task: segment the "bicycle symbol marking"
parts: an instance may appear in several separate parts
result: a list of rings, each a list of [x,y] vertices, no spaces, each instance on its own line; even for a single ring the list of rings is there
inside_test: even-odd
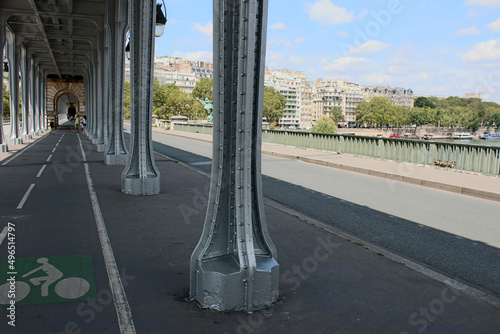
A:
[[[59,297],[66,299],[75,299],[84,296],[90,289],[90,283],[85,279],[78,277],[70,277],[61,279],[64,275],[61,271],[51,264],[49,263],[47,258],[40,258],[36,261],[42,265],[22,275],[22,278],[26,278],[41,270],[47,275],[30,278],[29,281],[32,285],[37,286],[41,285],[41,296],[45,297],[49,296],[49,287],[55,283],[54,290]],[[22,281],[16,281],[15,284],[16,288],[15,299],[16,303],[27,297],[31,290],[30,284]],[[0,304],[6,305],[10,303],[10,299],[7,297],[9,290],[9,283],[6,283],[0,286]]]

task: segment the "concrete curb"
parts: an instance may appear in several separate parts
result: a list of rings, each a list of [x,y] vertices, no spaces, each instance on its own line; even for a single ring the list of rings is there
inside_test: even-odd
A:
[[[311,158],[304,157],[278,152],[266,150],[262,150],[262,153],[268,155],[287,159],[298,160],[309,163],[332,168],[378,177],[387,179],[388,180],[401,182],[434,189],[455,193],[478,198],[500,202],[500,193],[495,193],[472,188],[464,187],[440,182],[405,176],[393,173],[389,173],[381,171],[332,162]],[[205,142],[211,142],[211,140],[207,140],[202,138],[198,138],[187,135],[183,135],[176,133],[167,132],[167,130],[160,129],[156,129],[155,132],[162,133],[174,136]]]

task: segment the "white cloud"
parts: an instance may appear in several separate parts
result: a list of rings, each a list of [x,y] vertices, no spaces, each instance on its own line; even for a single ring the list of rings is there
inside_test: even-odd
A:
[[[500,18],[497,19],[497,20],[489,24],[488,26],[491,31],[496,32],[500,31]]]
[[[286,27],[285,23],[280,22],[269,26],[269,29],[281,30],[286,29]]]
[[[382,43],[382,42],[375,40],[370,40],[358,47],[354,46],[353,46],[349,49],[349,53],[352,54],[371,54],[385,49],[390,48],[390,45]]]
[[[338,36],[347,38],[349,37],[349,33],[345,31],[340,31],[342,32],[338,32],[337,35]]]
[[[471,27],[459,29],[453,34],[456,36],[475,35],[479,35],[480,33],[480,31],[475,27],[477,26],[471,26]]]
[[[322,67],[326,71],[343,71],[350,70],[363,71],[371,68],[371,61],[365,58],[359,57],[350,56],[348,57],[342,57],[337,59],[333,62]]]
[[[332,25],[351,22],[354,20],[354,16],[353,12],[350,12],[345,8],[337,6],[329,0],[320,0],[315,3],[309,6],[308,11],[310,20],[318,21],[322,25]]]
[[[468,62],[484,62],[493,61],[500,62],[500,39],[495,40],[491,40],[486,42],[482,42],[477,44],[469,51],[462,55],[462,59]]]
[[[192,61],[196,61],[213,62],[213,53],[211,52],[199,51],[201,52],[186,52],[174,51],[172,55],[173,57],[177,57],[190,60]]]
[[[197,32],[206,36],[212,36],[213,34],[213,23],[210,21],[204,26],[198,23],[195,23],[192,29]]]
[[[466,0],[464,3],[464,5],[475,6],[483,6],[500,7],[500,0]]]

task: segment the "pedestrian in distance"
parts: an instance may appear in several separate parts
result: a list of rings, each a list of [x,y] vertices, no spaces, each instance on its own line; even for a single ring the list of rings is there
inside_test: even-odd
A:
[[[54,134],[55,132],[55,122],[53,119],[50,123],[50,127],[51,129],[50,134]]]
[[[86,125],[87,125],[86,115],[84,115],[81,122],[82,132],[85,132]]]
[[[75,132],[78,133],[79,133],[80,123],[80,118],[78,114],[75,117],[74,121],[75,123]]]

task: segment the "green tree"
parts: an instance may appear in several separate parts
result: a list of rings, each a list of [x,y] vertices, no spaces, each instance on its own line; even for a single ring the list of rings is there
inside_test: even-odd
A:
[[[434,108],[436,107],[428,98],[424,97],[419,97],[415,100],[414,107],[423,108]]]
[[[194,98],[198,98],[201,100],[209,99],[207,100],[213,101],[213,79],[209,78],[201,78],[196,84],[194,89],[193,90],[192,95]]]
[[[125,82],[124,85],[124,108],[123,110],[125,119],[130,119],[131,117],[131,95],[130,86],[131,88],[130,82]]]
[[[333,119],[329,117],[325,116],[322,116],[316,123],[312,129],[312,132],[325,133],[337,133],[337,127]]]
[[[270,124],[274,124],[278,122],[280,118],[284,117],[284,109],[286,102],[286,98],[281,94],[273,88],[269,87],[264,87],[263,110],[263,116]]]
[[[167,119],[172,116],[177,115],[187,116],[189,119],[193,119],[197,117],[195,105],[195,100],[188,94],[182,91],[175,84],[155,85],[156,79],[154,85],[153,102],[153,113],[162,119]]]
[[[9,91],[6,90],[6,86],[4,84],[3,89],[3,117],[6,118],[10,118],[10,96]]]
[[[345,122],[345,118],[342,111],[342,108],[337,106],[333,106],[335,107],[332,107],[330,112],[329,114],[330,118],[332,118],[335,123]]]

